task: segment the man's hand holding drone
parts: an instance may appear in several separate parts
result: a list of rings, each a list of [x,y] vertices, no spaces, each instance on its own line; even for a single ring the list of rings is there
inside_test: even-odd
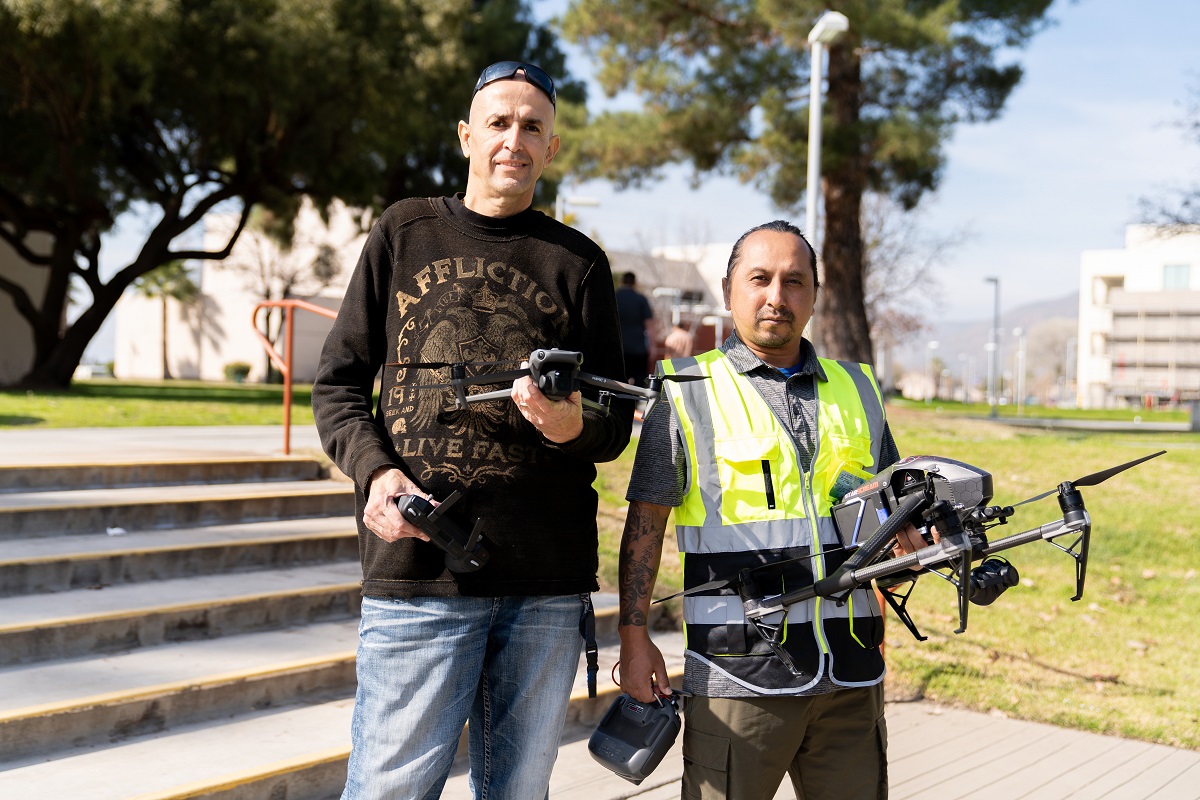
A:
[[[892,557],[900,557],[914,553],[928,546],[917,527],[911,523],[900,530],[892,547]],[[936,528],[931,526],[930,530],[934,544],[942,540]],[[922,567],[918,564],[913,566],[912,569],[919,571]]]
[[[524,376],[514,381],[512,388],[512,398],[521,414],[549,441],[558,444],[563,444],[578,438],[583,430],[583,406],[582,395],[578,390],[562,399],[551,399],[539,390],[530,376]],[[529,366],[526,361],[521,368]]]

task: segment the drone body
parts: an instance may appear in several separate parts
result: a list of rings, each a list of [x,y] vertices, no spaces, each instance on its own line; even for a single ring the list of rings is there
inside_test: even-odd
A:
[[[1068,555],[1075,563],[1076,589],[1073,601],[1083,596],[1092,522],[1078,487],[1094,486],[1125,470],[1166,453],[1161,451],[1072,481],[1063,481],[1057,488],[1010,506],[988,506],[993,491],[991,475],[982,469],[952,459],[933,456],[911,456],[893,465],[848,493],[831,510],[842,548],[853,552],[833,573],[808,585],[770,596],[758,595],[753,572],[774,567],[773,563],[685,591],[684,595],[732,586],[740,595],[746,620],[755,627],[778,657],[790,667],[792,661],[781,645],[789,606],[818,597],[844,604],[852,591],[874,584],[915,638],[924,640],[905,607],[919,575],[931,573],[953,584],[958,593],[959,633],[966,631],[969,604],[988,606],[1004,591],[1020,581],[1016,568],[997,553],[1042,540]],[[988,542],[988,530],[1007,523],[1019,507],[1057,492],[1061,518],[1013,535]],[[911,523],[923,531],[928,546],[903,556],[890,557],[898,533]],[[1064,535],[1076,537],[1067,547],[1054,541]]]
[[[646,414],[659,397],[664,380],[683,381],[704,379],[703,376],[671,375],[652,375],[647,378],[648,387],[637,386],[582,371],[583,353],[555,348],[540,348],[533,351],[518,369],[467,375],[467,367],[488,367],[518,363],[513,361],[479,362],[392,362],[385,366],[412,369],[450,369],[450,381],[443,384],[405,386],[410,390],[454,390],[454,410],[463,410],[473,403],[507,400],[510,396],[509,388],[469,395],[465,389],[474,386],[509,383],[528,375],[541,392],[552,400],[563,400],[585,385],[599,389],[599,400],[582,399],[586,406],[607,412],[612,398],[647,400]]]

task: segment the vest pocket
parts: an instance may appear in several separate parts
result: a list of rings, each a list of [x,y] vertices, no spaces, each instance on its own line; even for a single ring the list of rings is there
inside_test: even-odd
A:
[[[874,465],[871,447],[872,443],[870,437],[852,436],[830,433],[826,437],[832,450],[835,468],[848,469],[862,477],[871,477],[863,471],[865,467]]]
[[[777,518],[777,483],[781,470],[781,462],[778,439],[773,436],[719,439],[714,442],[715,459],[723,498],[723,514],[725,518],[746,521]]]

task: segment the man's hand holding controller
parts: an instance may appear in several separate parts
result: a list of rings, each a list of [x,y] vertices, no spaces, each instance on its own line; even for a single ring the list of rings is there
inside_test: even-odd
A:
[[[384,541],[393,542],[406,537],[414,537],[429,542],[429,537],[418,528],[407,521],[399,511],[396,500],[403,495],[410,494],[425,498],[436,505],[431,496],[422,491],[400,470],[394,467],[383,466],[375,470],[371,477],[367,499],[364,509],[363,520],[367,528]]]

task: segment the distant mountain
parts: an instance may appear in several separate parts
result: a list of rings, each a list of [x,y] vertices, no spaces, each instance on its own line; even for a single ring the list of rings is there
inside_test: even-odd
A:
[[[935,340],[939,345],[933,354],[955,370],[960,369],[960,354],[969,358],[974,357],[976,375],[986,374],[986,347],[993,321],[990,317],[976,321],[948,321],[934,324],[931,332],[919,334],[893,351],[893,362],[906,370],[919,371],[924,369],[928,343]],[[1014,328],[1022,328],[1027,338],[1027,351],[1031,360],[1034,356],[1030,340],[1042,332],[1052,328],[1060,331],[1069,324],[1077,324],[1079,295],[1075,293],[1002,311],[1000,321],[1002,358],[1007,362],[1018,343],[1013,334]]]

